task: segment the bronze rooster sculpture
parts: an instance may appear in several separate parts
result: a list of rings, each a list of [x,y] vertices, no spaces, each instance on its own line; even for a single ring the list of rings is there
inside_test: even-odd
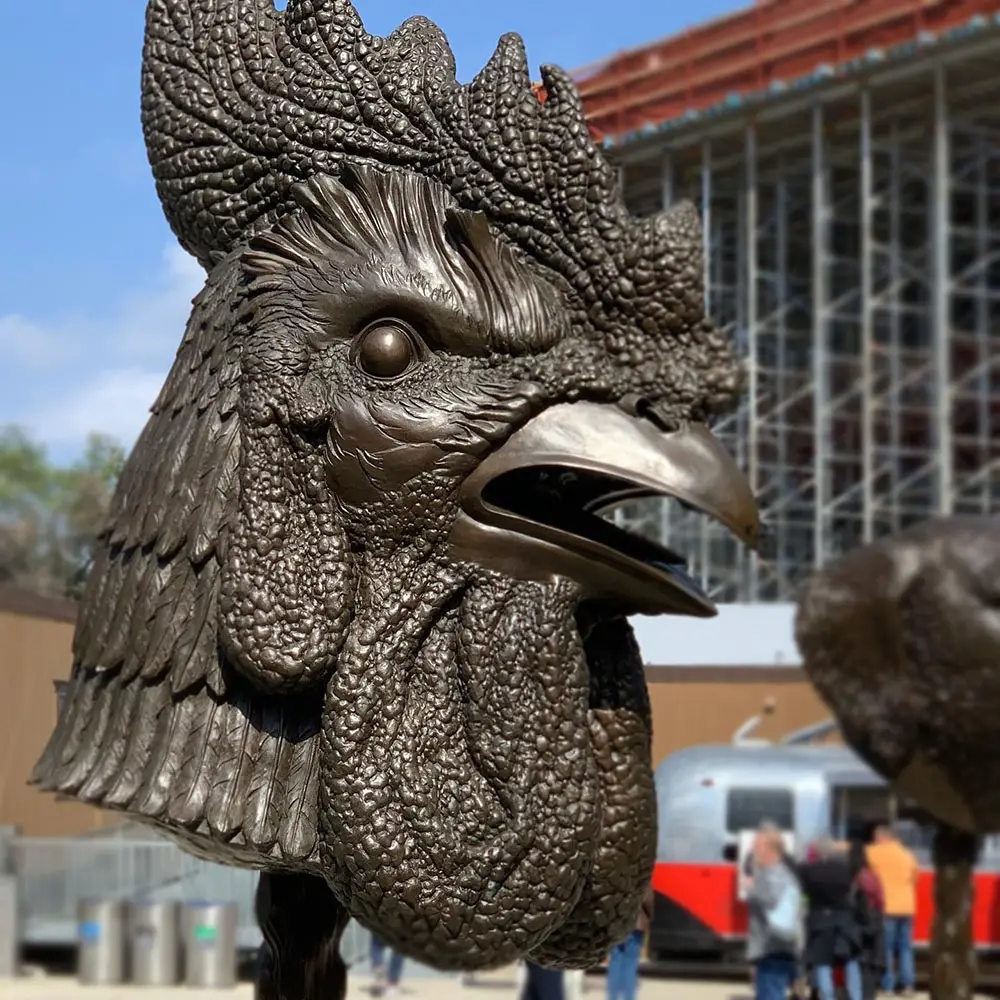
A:
[[[972,877],[982,834],[1000,831],[1000,751],[991,709],[1000,705],[1000,517],[972,516],[928,520],[890,538],[852,551],[813,576],[800,597],[796,631],[805,669],[822,697],[835,713],[847,743],[901,791],[916,801],[938,821],[933,851],[936,873],[931,985],[933,1000],[969,1000],[974,994],[976,967],[971,931]]]
[[[521,39],[508,34],[476,79],[460,86],[448,42],[430,21],[413,17],[386,39],[370,36],[345,0],[290,0],[282,13],[268,0],[149,0],[143,70],[143,125],[157,189],[173,231],[209,272],[168,378],[122,476],[81,609],[66,705],[34,776],[40,786],[151,823],[201,857],[262,870],[257,907],[266,945],[259,995],[294,1000],[341,995],[345,983],[337,939],[351,915],[405,954],[444,969],[484,969],[526,955],[548,966],[586,967],[628,933],[651,871],[656,837],[648,704],[641,660],[626,616],[634,612],[711,615],[713,607],[673,551],[618,529],[598,512],[632,497],[670,496],[717,519],[753,546],[758,516],[746,483],[705,425],[739,390],[739,367],[704,313],[699,220],[690,204],[638,221],[624,207],[613,170],[591,143],[577,90],[562,70],[544,69],[545,101],[533,91]]]

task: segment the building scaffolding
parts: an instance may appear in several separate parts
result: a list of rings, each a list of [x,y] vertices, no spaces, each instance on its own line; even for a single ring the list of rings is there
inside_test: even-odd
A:
[[[746,360],[747,392],[742,406],[715,427],[750,476],[766,526],[760,555],[745,553],[722,529],[665,501],[638,502],[618,513],[621,520],[687,554],[711,596],[724,601],[788,601],[812,569],[854,546],[937,514],[985,513],[1000,509],[1000,74],[1000,31],[895,67],[885,63],[854,79],[690,124],[610,151],[619,166],[626,200],[635,214],[650,214],[683,197],[700,205],[704,224],[706,296],[709,312]]]

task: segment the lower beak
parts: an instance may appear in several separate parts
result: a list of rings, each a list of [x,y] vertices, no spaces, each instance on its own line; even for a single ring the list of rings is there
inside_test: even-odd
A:
[[[688,574],[682,557],[662,546],[623,530],[597,513],[623,501],[655,496],[674,498],[721,523],[752,549],[758,544],[759,516],[748,482],[723,448],[704,425],[692,425],[676,432],[662,433],[648,420],[631,416],[617,406],[581,402],[552,406],[519,430],[499,449],[486,458],[462,486],[462,510],[451,538],[455,555],[524,580],[567,577],[580,583],[587,597],[618,600],[631,612],[713,615],[716,607]]]

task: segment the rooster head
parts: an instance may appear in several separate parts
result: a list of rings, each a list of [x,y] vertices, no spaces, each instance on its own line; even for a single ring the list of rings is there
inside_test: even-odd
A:
[[[588,966],[630,931],[651,870],[656,836],[648,705],[640,656],[625,616],[636,612],[711,615],[713,607],[676,552],[617,528],[600,512],[635,497],[670,496],[715,518],[754,545],[758,513],[745,481],[706,427],[709,416],[730,403],[741,381],[725,340],[704,316],[699,218],[687,203],[640,221],[625,210],[613,171],[591,143],[576,88],[562,71],[544,69],[545,102],[534,93],[520,39],[507,35],[473,83],[459,85],[447,41],[429,21],[414,17],[386,39],[368,35],[349,2],[293,0],[279,13],[269,0],[150,0],[143,77],[143,123],[158,191],[175,233],[210,271],[169,377],[123,475],[82,608],[67,706],[35,776],[43,786],[156,823],[190,849],[219,861],[319,875],[346,909],[405,953],[443,968],[476,969],[528,955],[547,965]]]

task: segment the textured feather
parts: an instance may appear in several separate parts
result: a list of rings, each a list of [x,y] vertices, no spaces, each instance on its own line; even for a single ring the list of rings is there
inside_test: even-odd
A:
[[[113,578],[113,588],[109,588],[108,601],[100,610],[99,620],[100,624],[93,637],[93,643],[87,659],[97,667],[109,670],[120,666],[124,661],[128,652],[128,643],[131,632],[133,615],[153,586],[152,574],[147,570],[148,558],[142,550],[133,550],[112,563],[107,571]],[[88,609],[82,609],[81,614],[86,613]]]
[[[141,787],[130,806],[144,816],[157,819],[163,818],[169,799],[170,792],[181,763],[181,750],[188,742],[200,716],[204,715],[203,698],[188,698],[178,702],[171,702],[168,710],[162,712],[159,717],[156,737],[149,751],[148,762],[142,778]]]
[[[225,717],[225,708],[212,698],[200,698],[199,702],[202,710],[192,728],[187,741],[181,749],[181,756],[169,807],[170,815],[182,825],[194,828],[204,822],[206,806],[214,775],[212,747],[217,746],[223,735],[223,724]]]
[[[216,540],[225,523],[233,516],[239,453],[238,421],[233,414],[220,423],[219,430],[214,440],[215,448],[198,483],[198,496],[194,507],[192,529],[188,537],[187,557],[196,566],[200,566],[214,550]]]
[[[74,638],[73,650],[75,667],[84,670],[93,670],[99,666],[103,655],[106,662],[109,650],[107,640],[114,623],[111,613],[98,616],[85,615],[84,608],[97,606],[111,610],[115,608],[119,593],[123,585],[124,575],[120,560],[109,558],[109,552],[97,545],[89,579],[99,578],[102,584],[89,604],[84,603],[78,616],[78,623]]]
[[[79,749],[59,771],[57,779],[61,792],[75,794],[87,779],[98,762],[106,734],[113,719],[116,686],[112,685],[113,677],[106,675],[96,677],[93,683],[94,695],[80,730],[81,737]]]
[[[199,563],[207,561],[232,505],[239,442],[238,419],[222,420],[214,407],[220,396],[220,378],[229,386],[237,384],[238,347],[227,347],[239,274],[236,260],[217,268],[198,297],[174,366],[153,408],[153,414],[125,467],[109,516],[109,527],[97,550],[93,574],[100,582],[88,594],[76,640],[75,661],[85,667],[112,670],[124,664],[126,679],[142,675],[147,681],[167,668],[178,668],[181,677],[167,680],[172,691],[186,688],[199,677],[212,676],[216,690],[223,689],[214,643],[203,636],[214,593],[189,559],[174,554],[195,539]],[[191,593],[201,593],[193,636],[188,634]],[[152,453],[167,459],[149,468],[142,460]],[[191,484],[213,502],[196,505]],[[156,553],[172,555],[170,559],[158,562]],[[206,662],[192,663],[197,656]]]
[[[315,851],[317,835],[318,765],[319,740],[316,726],[307,726],[304,722],[299,731],[292,734],[288,741],[294,747],[285,782],[285,793],[284,816],[279,838],[282,855],[288,860],[301,860],[309,857]]]
[[[210,406],[201,413],[194,433],[198,436],[191,453],[198,459],[190,464],[188,480],[185,484],[186,492],[183,504],[171,513],[171,520],[183,520],[185,539],[189,536],[188,526],[194,520],[200,519],[200,510],[206,498],[206,488],[214,486],[218,478],[220,461],[224,460],[225,449],[229,443],[223,429],[225,418],[218,413],[214,398]]]
[[[180,550],[188,538],[197,483],[210,467],[214,442],[218,434],[218,421],[213,404],[217,389],[212,383],[211,373],[207,370],[194,373],[192,377],[210,393],[207,399],[188,405],[173,418],[171,442],[177,446],[177,460],[169,465],[170,479],[163,485],[174,501],[161,511],[155,530],[157,556],[161,558],[171,557]]]
[[[245,765],[254,737],[248,716],[244,714],[243,705],[227,705],[224,730],[216,749],[216,761],[213,785],[210,791],[206,809],[206,819],[213,833],[224,838],[231,837],[242,828],[246,786],[251,776]]]
[[[113,784],[104,798],[104,806],[126,809],[131,806],[141,785],[143,774],[149,763],[160,715],[170,707],[169,690],[162,684],[147,685],[137,685],[141,691],[134,724],[130,730],[123,759]]]
[[[54,764],[53,779],[57,781],[60,774],[71,765],[74,758],[83,746],[95,700],[100,689],[96,676],[92,684],[82,684],[73,692],[75,697],[61,720],[64,737]]]
[[[124,515],[126,526],[124,546],[126,550],[144,548],[148,541],[146,530],[151,510],[156,511],[161,505],[156,501],[162,496],[156,489],[159,472],[157,467],[138,463],[146,456],[161,454],[171,445],[168,422],[170,418],[165,415],[157,415],[154,410],[153,418],[147,423],[143,438],[137,443],[135,452],[140,456],[129,491],[129,505],[119,514]]]
[[[218,653],[218,640],[215,619],[206,622],[206,627],[202,629],[198,636],[195,651],[188,661],[189,667],[194,667],[198,664],[204,665],[205,671],[204,679],[210,691],[216,696],[220,697],[224,695],[227,687],[221,659]]]
[[[173,574],[148,622],[148,643],[143,658],[136,665],[138,674],[148,681],[160,678],[171,659],[180,637],[190,628],[190,618],[179,618],[176,608],[194,609],[198,578],[190,567],[184,566],[181,572]]]
[[[171,558],[186,545],[194,500],[193,482],[184,479],[185,473],[183,469],[179,474],[179,481],[169,484],[175,503],[169,508],[163,522],[159,525],[155,538],[155,553],[159,559]],[[193,481],[205,464],[205,455],[196,451],[188,457],[187,464],[197,467],[197,471],[190,472]]]
[[[157,606],[164,600],[172,579],[176,582],[184,572],[184,567],[177,567],[177,577],[171,564],[160,564],[152,554],[143,552],[146,565],[139,597],[130,607],[130,626],[125,644],[124,673],[126,677],[136,676],[146,658],[149,645],[151,620]]]
[[[281,770],[283,736],[270,735],[283,732],[284,713],[282,703],[278,702],[254,713],[253,726],[263,735],[252,758],[247,758],[246,765],[248,770],[247,801],[242,827],[245,841],[265,852],[270,851],[276,841],[280,824],[279,810],[283,802],[284,792],[284,775]]]
[[[103,539],[99,539],[93,549],[91,570],[88,576],[83,602],[84,607],[103,606],[106,600],[105,596],[115,584],[109,571],[111,565],[109,543]],[[73,661],[77,668],[89,669],[97,665],[92,661],[96,658],[97,646],[95,636],[99,629],[100,621],[94,616],[80,614],[77,618],[72,645]]]
[[[86,781],[77,794],[84,801],[100,803],[109,789],[123,762],[129,734],[134,723],[137,707],[142,689],[141,685],[133,684],[122,687],[117,677],[109,685],[108,696],[113,698],[113,717],[102,745],[100,756]]]
[[[169,422],[164,429],[161,443],[157,452],[162,458],[156,467],[149,485],[152,497],[171,497],[170,505],[155,502],[147,504],[141,530],[141,544],[145,545],[159,541],[171,511],[179,499],[178,490],[184,479],[184,471],[193,443],[197,413],[191,406],[168,418]]]
[[[206,677],[205,664],[210,664],[221,681],[217,657],[212,657],[211,653],[216,644],[217,630],[218,566],[213,559],[199,570],[196,578],[192,575],[195,586],[190,615],[179,635],[173,638],[169,682],[173,693],[177,695]],[[213,684],[213,690],[220,695],[225,688]]]
[[[54,790],[54,779],[65,744],[72,730],[72,719],[80,710],[84,701],[84,686],[85,680],[83,671],[77,669],[70,678],[65,697],[65,707],[58,724],[33,769],[31,781],[46,790]]]
[[[287,846],[277,842],[282,831],[291,839],[291,851],[306,856],[315,845],[315,777],[315,738],[289,742],[281,715],[264,718],[263,696],[245,692],[228,694],[217,641],[220,548],[235,508],[240,451],[238,362],[239,344],[230,341],[240,272],[235,258],[215,271],[197,301],[176,360],[123,474],[99,545],[74,647],[75,666],[67,708],[35,771],[43,787],[72,792],[109,808],[124,809],[140,818],[183,823],[187,828],[287,853]],[[149,453],[170,457],[152,469],[139,463]],[[293,807],[289,816],[282,809],[286,793]]]
[[[233,377],[227,380],[224,373],[220,373],[220,381],[221,391],[217,403],[218,412],[223,415],[227,416],[236,412],[238,406],[239,392],[239,387],[237,382]]]

